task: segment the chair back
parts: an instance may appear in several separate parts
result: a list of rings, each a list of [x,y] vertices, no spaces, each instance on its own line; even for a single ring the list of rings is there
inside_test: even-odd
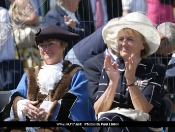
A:
[[[0,111],[8,104],[10,95],[10,91],[0,91]]]

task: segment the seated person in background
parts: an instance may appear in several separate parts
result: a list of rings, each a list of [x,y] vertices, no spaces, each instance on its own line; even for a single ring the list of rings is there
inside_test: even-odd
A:
[[[83,39],[75,45],[73,47],[67,54],[65,57],[67,59],[73,63],[75,64],[79,64],[79,65],[83,66],[84,62],[93,57],[103,52],[104,52],[107,47],[103,40],[102,35],[102,30],[104,26],[101,27],[92,34],[87,37]],[[109,21],[115,20],[116,20],[116,21],[120,19],[121,18],[114,18]]]
[[[50,25],[57,25],[63,28],[63,29],[70,30],[74,32],[80,36],[79,40],[83,39],[84,38],[89,35],[90,35],[90,31],[88,27],[86,26],[84,21],[82,21],[77,11],[78,9],[79,1],[81,0],[57,0],[57,3],[54,8],[49,11],[46,15],[43,20],[43,24],[42,27],[44,27]],[[74,42],[70,42],[70,43],[67,47],[64,54],[66,55],[69,50],[79,41],[77,40],[72,41]]]
[[[162,99],[164,96],[164,89],[162,88],[164,80],[165,74],[165,68],[164,68],[158,64],[154,65],[147,58],[148,54],[153,54],[158,48],[160,44],[160,37],[156,29],[152,25],[150,20],[144,15],[138,12],[134,12],[129,14],[122,18],[118,21],[112,21],[107,24],[103,29],[102,34],[104,41],[110,48],[116,52],[115,55],[109,48],[103,53],[96,56],[90,59],[84,63],[84,70],[86,75],[89,80],[88,84],[89,90],[89,94],[97,116],[99,121],[134,121],[133,118],[126,115],[118,114],[119,109],[118,111],[117,107],[123,108],[127,111],[130,111],[129,108],[135,110],[141,110],[143,114],[148,116],[142,121],[147,121],[151,118],[151,121],[156,120],[156,114],[159,110]],[[150,131],[148,127],[143,128],[125,127],[110,127],[110,129],[107,127],[96,127],[92,130],[95,132],[102,132],[127,131],[148,132]],[[115,109],[111,112],[109,111]]]
[[[51,25],[46,27],[39,30],[35,36],[35,40],[41,56],[43,60],[38,66],[34,67],[28,68],[26,73],[23,76],[17,88],[13,91],[11,91],[11,97],[10,101],[11,105],[7,105],[4,110],[0,115],[0,120],[11,121],[59,121],[57,122],[65,121],[69,122],[80,121],[95,121],[95,115],[94,110],[89,100],[87,84],[88,82],[82,69],[79,65],[75,65],[70,63],[69,61],[63,60],[63,54],[68,42],[72,41],[79,38],[78,35],[65,30],[55,25]],[[75,131],[74,129],[81,132],[92,132],[92,127],[82,127],[74,128],[70,127],[60,128],[56,127],[54,128],[46,128],[52,131],[65,131]],[[6,109],[10,109],[7,107],[11,107],[11,113]],[[41,128],[32,128],[42,130],[42,126]],[[33,129],[28,127],[25,129]]]
[[[157,26],[157,29],[159,33],[161,38],[161,42],[160,46],[156,52],[156,54],[162,54],[165,58],[166,56],[167,60],[171,60],[166,64],[165,64],[167,67],[166,78],[170,77],[175,75],[172,69],[172,71],[170,70],[174,67],[167,66],[174,63],[174,59],[175,43],[175,24],[170,22],[164,22],[162,23],[161,24]],[[168,92],[172,93],[173,91],[172,92],[173,87],[171,85],[170,83],[171,88],[169,87],[167,87],[171,89],[167,89],[168,91]],[[171,55],[172,57],[170,58],[167,56]]]
[[[40,59],[40,56],[38,51],[36,47],[35,46],[34,36],[40,26],[39,20],[39,16],[36,13],[34,8],[30,2],[29,0],[8,0],[11,2],[9,10],[9,14],[12,22],[11,23],[11,24],[13,28],[15,44],[18,46],[21,59],[23,60],[23,64],[24,68],[29,68],[27,67],[35,66],[39,63]],[[16,51],[15,54],[15,58],[18,58],[18,55]]]
[[[29,0],[9,0],[11,4],[10,5],[9,11],[10,17],[16,24],[22,24],[22,23],[29,26],[35,26],[39,25],[39,21],[38,16],[34,11],[35,11],[34,7],[32,5]],[[29,10],[26,10],[26,8],[27,6],[28,7],[27,9]]]
[[[93,33],[87,37],[83,39],[73,46],[66,55],[65,58],[66,59],[73,63],[73,64],[77,64],[83,66],[84,62],[93,57],[105,51],[106,47],[106,45],[103,40],[102,37],[102,30],[104,26],[101,27]]]
[[[10,25],[10,18],[8,12],[7,8],[6,10],[5,0],[1,0],[0,3],[0,63],[3,60],[7,60],[14,59],[14,44],[13,40],[12,29]]]
[[[153,62],[153,63],[157,64],[155,63],[161,63],[165,65],[166,67],[168,64],[168,63],[170,60],[175,49],[174,45],[174,41],[175,33],[174,35],[175,29],[175,24],[171,22],[164,22],[158,25],[155,25],[155,26],[157,29],[160,35],[161,39],[161,43],[158,49],[155,54],[150,55],[149,57]]]
[[[160,35],[161,39],[161,43],[159,48],[156,53],[158,54],[162,54],[163,55],[165,59],[169,60],[170,61],[166,64],[167,68],[165,81],[164,88],[167,92],[169,94],[174,94],[175,90],[174,91],[175,85],[175,53],[175,24],[171,22],[164,22],[157,26],[157,29]],[[165,97],[171,102],[172,110],[171,108],[172,116],[170,117],[174,117],[175,115],[175,102],[172,101],[175,101],[173,96],[171,96],[166,95]],[[170,100],[169,96],[170,97],[172,98]],[[172,57],[169,56],[171,55]],[[160,59],[162,58],[157,58]]]

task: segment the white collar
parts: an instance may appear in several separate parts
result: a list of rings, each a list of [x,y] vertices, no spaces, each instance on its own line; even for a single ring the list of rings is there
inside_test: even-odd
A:
[[[117,55],[114,54],[108,49],[109,54],[114,58],[115,61],[118,57],[117,56]]]
[[[59,5],[66,13],[66,14],[79,24],[79,22],[75,15],[75,13],[71,12],[65,8]]]
[[[49,91],[54,89],[55,84],[59,82],[61,79],[63,75],[62,71],[63,67],[62,62],[63,64],[63,59],[61,62],[53,65],[46,65],[42,66],[39,72],[37,77],[38,81],[39,84],[41,88],[40,91],[43,94],[48,94]],[[45,93],[44,90],[41,89],[45,89]]]

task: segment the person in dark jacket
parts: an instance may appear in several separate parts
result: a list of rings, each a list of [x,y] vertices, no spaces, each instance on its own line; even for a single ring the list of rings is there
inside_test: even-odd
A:
[[[57,3],[54,8],[49,11],[45,16],[43,20],[42,28],[43,27],[50,25],[57,25],[66,30],[72,31],[73,32],[79,35],[81,37],[77,40],[72,41],[74,42],[70,42],[70,43],[66,49],[64,54],[66,55],[67,52],[79,41],[89,35],[90,35],[90,33],[89,29],[86,25],[82,20],[80,16],[77,11],[79,2],[81,0],[57,0]]]
[[[73,63],[75,64],[79,64],[79,65],[83,66],[84,62],[93,57],[99,54],[104,52],[105,51],[107,47],[103,40],[102,35],[102,31],[105,25],[101,27],[93,33],[87,37],[80,41],[75,45],[73,47],[67,54],[65,57],[67,59]],[[117,21],[121,18],[119,17],[115,18],[114,18],[109,21]]]
[[[100,122],[109,121],[113,122],[128,121],[152,121],[156,120],[156,114],[160,109],[160,105],[164,96],[163,84],[165,76],[165,68],[158,64],[154,64],[149,60],[147,58],[149,54],[155,53],[158,48],[160,44],[160,37],[158,32],[153,26],[151,22],[148,17],[138,12],[130,13],[118,21],[111,21],[103,28],[102,33],[103,40],[107,44],[108,48],[102,53],[88,60],[84,64],[84,69],[86,76],[89,80],[88,85],[89,91],[89,95],[95,111],[97,117]],[[140,132],[149,132],[151,128],[146,127],[142,128],[138,126],[139,127],[129,127],[96,127],[92,130],[95,132],[117,132],[126,131],[131,132],[135,131]],[[139,116],[135,117],[128,113],[135,113],[137,116],[140,113],[140,119]],[[162,127],[158,128],[154,128],[161,132]]]

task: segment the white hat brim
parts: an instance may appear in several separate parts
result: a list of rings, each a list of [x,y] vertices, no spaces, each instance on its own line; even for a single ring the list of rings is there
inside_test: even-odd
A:
[[[116,38],[118,35],[118,33],[121,29],[126,28],[130,28],[135,30],[142,34],[145,38],[150,48],[150,53],[148,54],[152,54],[156,52],[159,47],[160,43],[160,37],[158,33],[158,32],[154,26],[146,24],[147,23],[142,23],[134,21],[119,21],[115,22],[112,22],[104,27],[102,31],[102,35],[105,43],[110,46],[113,50],[117,51],[117,42]]]

